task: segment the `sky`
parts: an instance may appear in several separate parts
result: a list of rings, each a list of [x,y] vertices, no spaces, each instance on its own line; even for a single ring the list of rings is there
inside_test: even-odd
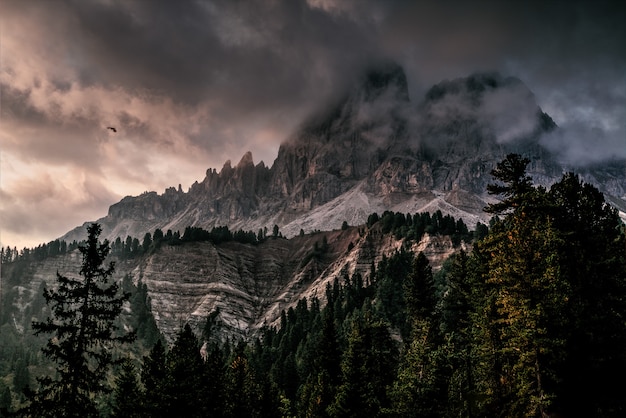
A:
[[[507,1],[239,0],[3,0],[0,4],[0,244],[24,248],[53,240],[76,226],[106,216],[108,207],[123,197],[180,185],[185,191],[211,167],[219,171],[227,159],[236,164],[246,151],[252,151],[255,163],[273,164],[279,146],[304,119],[350,85],[367,65],[382,60],[393,60],[405,68],[412,102],[418,103],[428,88],[441,81],[463,77],[479,71],[493,71],[520,78],[535,95],[538,103],[562,129],[549,142],[567,160],[583,164],[626,157],[626,5],[624,1]]]

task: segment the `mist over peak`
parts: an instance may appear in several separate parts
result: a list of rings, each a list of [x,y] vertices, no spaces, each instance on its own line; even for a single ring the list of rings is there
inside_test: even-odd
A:
[[[425,124],[431,131],[440,125],[460,124],[472,129],[475,135],[482,130],[482,136],[491,137],[498,143],[502,144],[524,139],[535,138],[542,133],[553,129],[555,125],[550,117],[544,113],[537,103],[535,95],[521,80],[515,77],[506,77],[496,72],[476,73],[466,77],[440,82],[427,91],[424,101],[420,107],[425,119]]]
[[[435,102],[443,98],[447,95],[461,95],[459,94],[469,95],[475,100],[479,100],[484,93],[500,88],[516,85],[523,84],[522,81],[515,77],[504,77],[498,72],[481,72],[475,73],[467,77],[458,78],[451,80],[445,80],[438,83],[433,86],[426,92],[425,96],[426,102]]]
[[[373,101],[391,87],[395,90],[397,100],[409,102],[408,84],[406,75],[404,70],[398,63],[391,61],[371,65],[365,72],[359,89],[363,92],[365,101]]]
[[[330,131],[339,126],[343,129],[348,121],[348,125],[357,130],[361,124],[377,125],[376,119],[387,119],[388,115],[396,115],[401,108],[409,104],[409,94],[407,77],[402,66],[393,61],[377,61],[366,66],[352,78],[351,82],[347,83],[345,87],[331,95],[327,102],[322,102],[303,122],[298,128],[297,132],[305,131],[313,134]]]

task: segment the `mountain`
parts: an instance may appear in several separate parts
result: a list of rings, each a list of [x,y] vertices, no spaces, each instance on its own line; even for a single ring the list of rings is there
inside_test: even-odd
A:
[[[110,207],[107,216],[97,220],[103,227],[103,236],[112,240],[129,236],[140,237],[156,229],[180,231],[191,225],[207,228],[224,225],[233,230],[240,229],[253,231],[278,225],[285,236],[295,236],[302,228],[305,232],[338,228],[344,221],[356,225],[364,222],[370,213],[388,210],[407,212],[440,211],[463,219],[470,227],[489,218],[481,209],[493,198],[484,192],[490,180],[490,170],[510,152],[520,153],[530,159],[529,173],[537,184],[549,185],[560,177],[564,171],[579,171],[584,179],[599,187],[622,212],[626,212],[626,163],[616,160],[612,165],[580,168],[563,166],[543,145],[544,135],[558,128],[551,118],[539,108],[532,93],[519,79],[484,73],[440,83],[432,87],[416,105],[410,102],[405,72],[398,65],[386,63],[364,73],[350,90],[333,104],[305,120],[297,131],[284,141],[272,166],[268,167],[262,162],[255,165],[251,153],[247,152],[235,166],[228,160],[220,170],[209,169],[201,182],[194,183],[187,192],[173,187],[160,194],[153,192],[125,198]],[[81,239],[84,229],[82,225],[61,238],[69,241]]]
[[[209,168],[204,179],[193,184],[187,192],[173,186],[161,194],[154,192],[125,198],[110,207],[107,216],[97,220],[103,227],[102,238],[125,240],[128,235],[139,239],[157,229],[183,233],[189,225],[209,229],[225,225],[231,230],[260,231],[278,226],[284,239],[275,237],[255,246],[232,242],[216,245],[207,242],[163,247],[142,257],[118,260],[118,278],[128,275],[147,284],[155,318],[161,330],[171,337],[182,323],[189,321],[199,326],[207,315],[219,308],[226,335],[247,335],[265,323],[276,324],[281,311],[296,303],[299,298],[323,297],[326,284],[345,273],[367,272],[371,264],[404,245],[425,251],[436,267],[455,250],[449,238],[428,234],[420,242],[409,242],[363,227],[370,214],[390,211],[402,213],[441,212],[463,220],[470,228],[489,219],[483,208],[495,198],[486,194],[486,185],[492,181],[489,171],[509,153],[518,153],[530,158],[528,173],[536,183],[547,186],[559,179],[565,171],[574,170],[601,190],[626,219],[626,164],[622,161],[580,168],[564,166],[544,145],[546,134],[560,129],[537,104],[534,95],[519,79],[484,73],[442,82],[429,89],[422,100],[411,102],[404,70],[395,64],[386,63],[366,71],[347,92],[330,105],[306,119],[294,133],[283,142],[271,167],[255,162],[248,151],[235,166],[228,160],[219,171]],[[78,271],[79,261],[75,252],[31,265],[23,288],[35,293],[41,280],[52,281],[57,269],[62,272]],[[67,242],[85,239],[84,225],[60,237]],[[314,249],[325,238],[329,251],[321,255]],[[344,222],[354,227],[340,228]]]

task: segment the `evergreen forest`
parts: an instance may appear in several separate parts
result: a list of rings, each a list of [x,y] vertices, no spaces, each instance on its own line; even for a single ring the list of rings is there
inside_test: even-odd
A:
[[[529,160],[512,153],[492,171],[494,182],[487,191],[501,199],[484,209],[494,215],[489,226],[480,225],[471,233],[462,222],[441,214],[374,214],[368,219],[367,228],[379,223],[385,232],[416,241],[424,234],[443,233],[470,244],[467,251],[460,249],[435,272],[424,254],[401,249],[372,266],[368,275],[355,274],[336,277],[321,299],[302,300],[281,314],[280,326],[266,327],[252,340],[223,341],[215,314],[208,317],[201,333],[195,333],[189,325],[182,325],[172,345],[165,342],[152,319],[145,285],[125,279],[118,285],[107,280],[113,266],[102,265],[110,249],[108,242],[98,244],[96,223],[86,243],[77,243],[85,258],[81,274],[99,284],[89,289],[58,274],[62,286],[55,292],[43,288],[35,307],[49,316],[33,323],[34,334],[18,341],[4,308],[1,333],[16,340],[3,342],[0,367],[0,416],[229,417],[626,417],[626,393],[621,379],[626,373],[626,241],[624,223],[598,190],[570,172],[549,188],[534,185],[526,170]],[[210,232],[192,228],[182,236],[157,233],[135,244],[135,252],[168,239],[171,245],[184,245],[184,240],[240,239],[253,245],[267,236],[267,232],[230,234],[227,228]],[[79,292],[93,292],[94,308],[88,313],[72,298]],[[122,325],[124,302],[132,305],[131,333]],[[83,340],[82,346],[63,343],[71,326]],[[112,244],[113,251],[133,251],[133,238],[127,248],[122,241]],[[93,318],[92,325],[77,325],[77,318]]]

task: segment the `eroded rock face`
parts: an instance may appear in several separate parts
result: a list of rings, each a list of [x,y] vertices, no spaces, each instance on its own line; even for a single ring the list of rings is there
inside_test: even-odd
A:
[[[116,263],[115,279],[120,280],[127,274],[136,282],[141,281],[147,285],[153,314],[160,329],[171,342],[183,323],[191,323],[199,333],[210,314],[218,309],[221,337],[251,337],[264,325],[278,325],[281,311],[297,304],[298,300],[317,298],[324,303],[326,286],[336,278],[342,280],[345,274],[350,276],[358,271],[367,279],[372,264],[400,249],[404,241],[395,239],[391,234],[383,234],[375,224],[371,229],[356,227],[289,238],[271,238],[258,245],[253,245],[230,242],[217,245],[206,242],[195,242],[174,246],[164,245],[152,254],[128,260],[122,260],[111,257]],[[21,297],[14,302],[26,306],[35,295],[44,280],[49,287],[54,284],[57,270],[65,275],[76,275],[80,268],[80,254],[75,251],[66,255],[31,264],[22,284]],[[452,252],[458,251],[447,237],[426,236],[419,242],[408,245],[414,252],[424,251],[436,270]],[[312,256],[315,247],[321,247],[326,240],[329,249],[321,255]]]

